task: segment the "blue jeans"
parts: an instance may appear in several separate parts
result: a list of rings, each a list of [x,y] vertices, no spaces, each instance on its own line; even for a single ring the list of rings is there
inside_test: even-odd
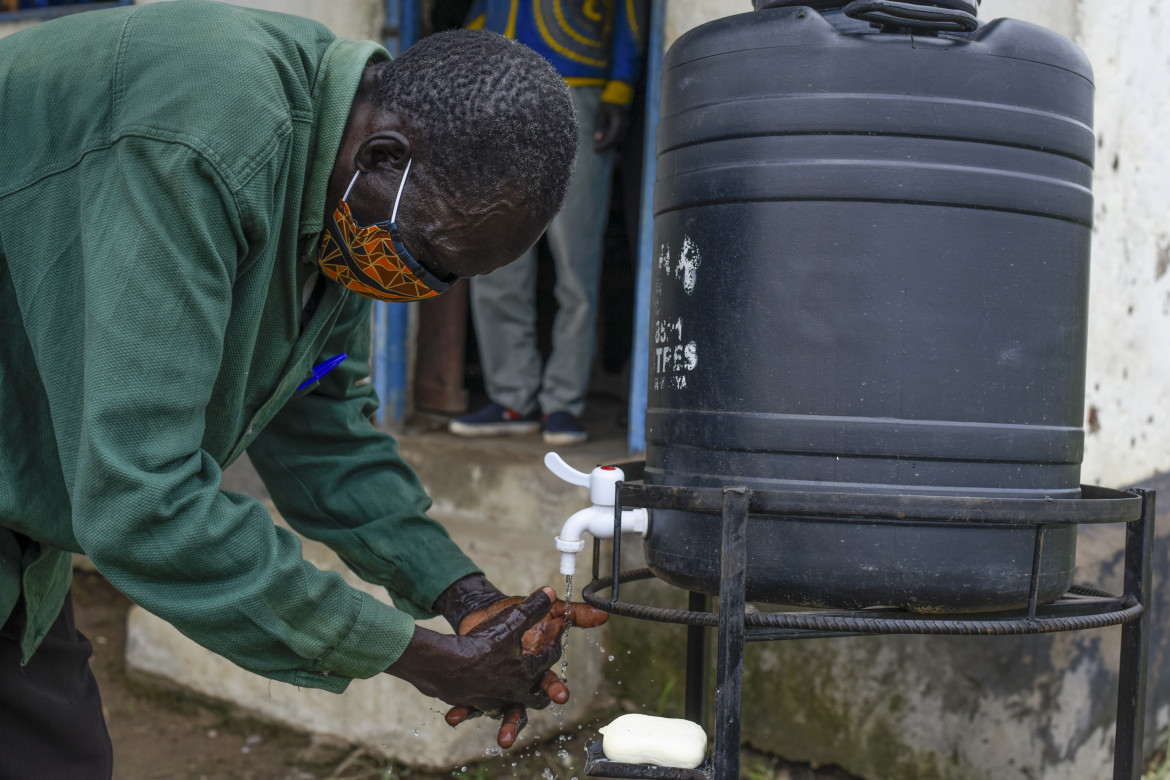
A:
[[[535,292],[537,256],[534,247],[514,262],[489,274],[471,279],[472,315],[489,399],[525,415],[538,406],[545,414],[564,410],[578,417],[583,410],[594,349],[596,313],[604,234],[607,221],[613,156],[610,152],[599,154],[593,151],[593,119],[600,101],[601,87],[572,87],[571,93],[580,124],[578,154],[562,212],[555,217],[546,232],[555,268],[554,294],[558,305],[552,329],[552,351],[543,371],[537,346]]]

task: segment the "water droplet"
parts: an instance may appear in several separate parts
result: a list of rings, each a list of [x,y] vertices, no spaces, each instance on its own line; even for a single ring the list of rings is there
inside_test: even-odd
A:
[[[615,660],[615,656],[611,654],[611,655],[608,656],[608,660],[611,662]]]
[[[417,729],[413,729],[415,730],[412,730],[412,735],[416,737],[420,736],[419,735],[419,731]]]

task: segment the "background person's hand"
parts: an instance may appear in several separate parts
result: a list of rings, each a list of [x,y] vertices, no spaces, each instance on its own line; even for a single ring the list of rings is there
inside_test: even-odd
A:
[[[551,697],[547,690],[552,683],[545,671],[560,657],[559,641],[544,641],[533,653],[523,651],[522,636],[546,617],[555,599],[555,590],[545,588],[486,617],[464,636],[442,634],[418,627],[402,656],[385,671],[409,682],[422,693],[471,710],[490,713],[501,713],[505,721],[497,738],[502,747],[510,747],[524,724],[527,707],[538,709],[548,706]]]
[[[622,137],[628,124],[628,115],[629,107],[621,104],[601,102],[594,116],[594,150],[598,153],[604,152],[616,144]]]
[[[527,654],[543,656],[551,648],[555,648],[559,657],[563,632],[568,625],[590,628],[604,624],[608,618],[607,613],[582,603],[568,603],[557,599],[544,617],[524,633],[522,640],[523,651]],[[528,721],[524,706],[514,705],[501,711],[498,715],[502,721],[497,737],[498,744],[505,748],[510,748]],[[485,621],[522,602],[520,597],[509,597],[472,612],[460,622],[459,634],[472,632]],[[551,701],[562,704],[568,701],[570,695],[567,686],[552,670],[545,672],[540,681],[540,687]],[[462,705],[451,708],[445,719],[453,727],[466,720],[482,714],[478,709]]]

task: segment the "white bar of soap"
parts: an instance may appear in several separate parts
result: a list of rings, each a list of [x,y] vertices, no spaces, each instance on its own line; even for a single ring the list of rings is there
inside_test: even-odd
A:
[[[626,714],[617,718],[608,725],[600,729],[603,739],[602,748],[607,759],[614,762],[690,769],[698,767],[704,761],[707,745],[707,737],[702,727],[688,720],[659,717],[639,714]]]

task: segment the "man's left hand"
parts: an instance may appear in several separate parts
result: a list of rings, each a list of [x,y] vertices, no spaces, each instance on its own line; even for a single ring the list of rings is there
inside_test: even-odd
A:
[[[590,629],[606,622],[609,614],[582,603],[568,603],[557,599],[542,620],[524,633],[521,642],[524,654],[538,655],[549,648],[560,644],[564,630],[569,624]],[[511,747],[527,723],[526,708],[515,703],[492,715],[502,720],[497,737],[498,744],[505,749]],[[472,612],[462,619],[458,627],[459,635],[467,635],[483,622],[505,610],[523,602],[523,597],[507,597]],[[541,680],[540,686],[550,700],[558,704],[565,704],[570,696],[568,687],[553,671],[547,670]],[[482,713],[472,708],[456,706],[450,709],[445,719],[453,727]]]

